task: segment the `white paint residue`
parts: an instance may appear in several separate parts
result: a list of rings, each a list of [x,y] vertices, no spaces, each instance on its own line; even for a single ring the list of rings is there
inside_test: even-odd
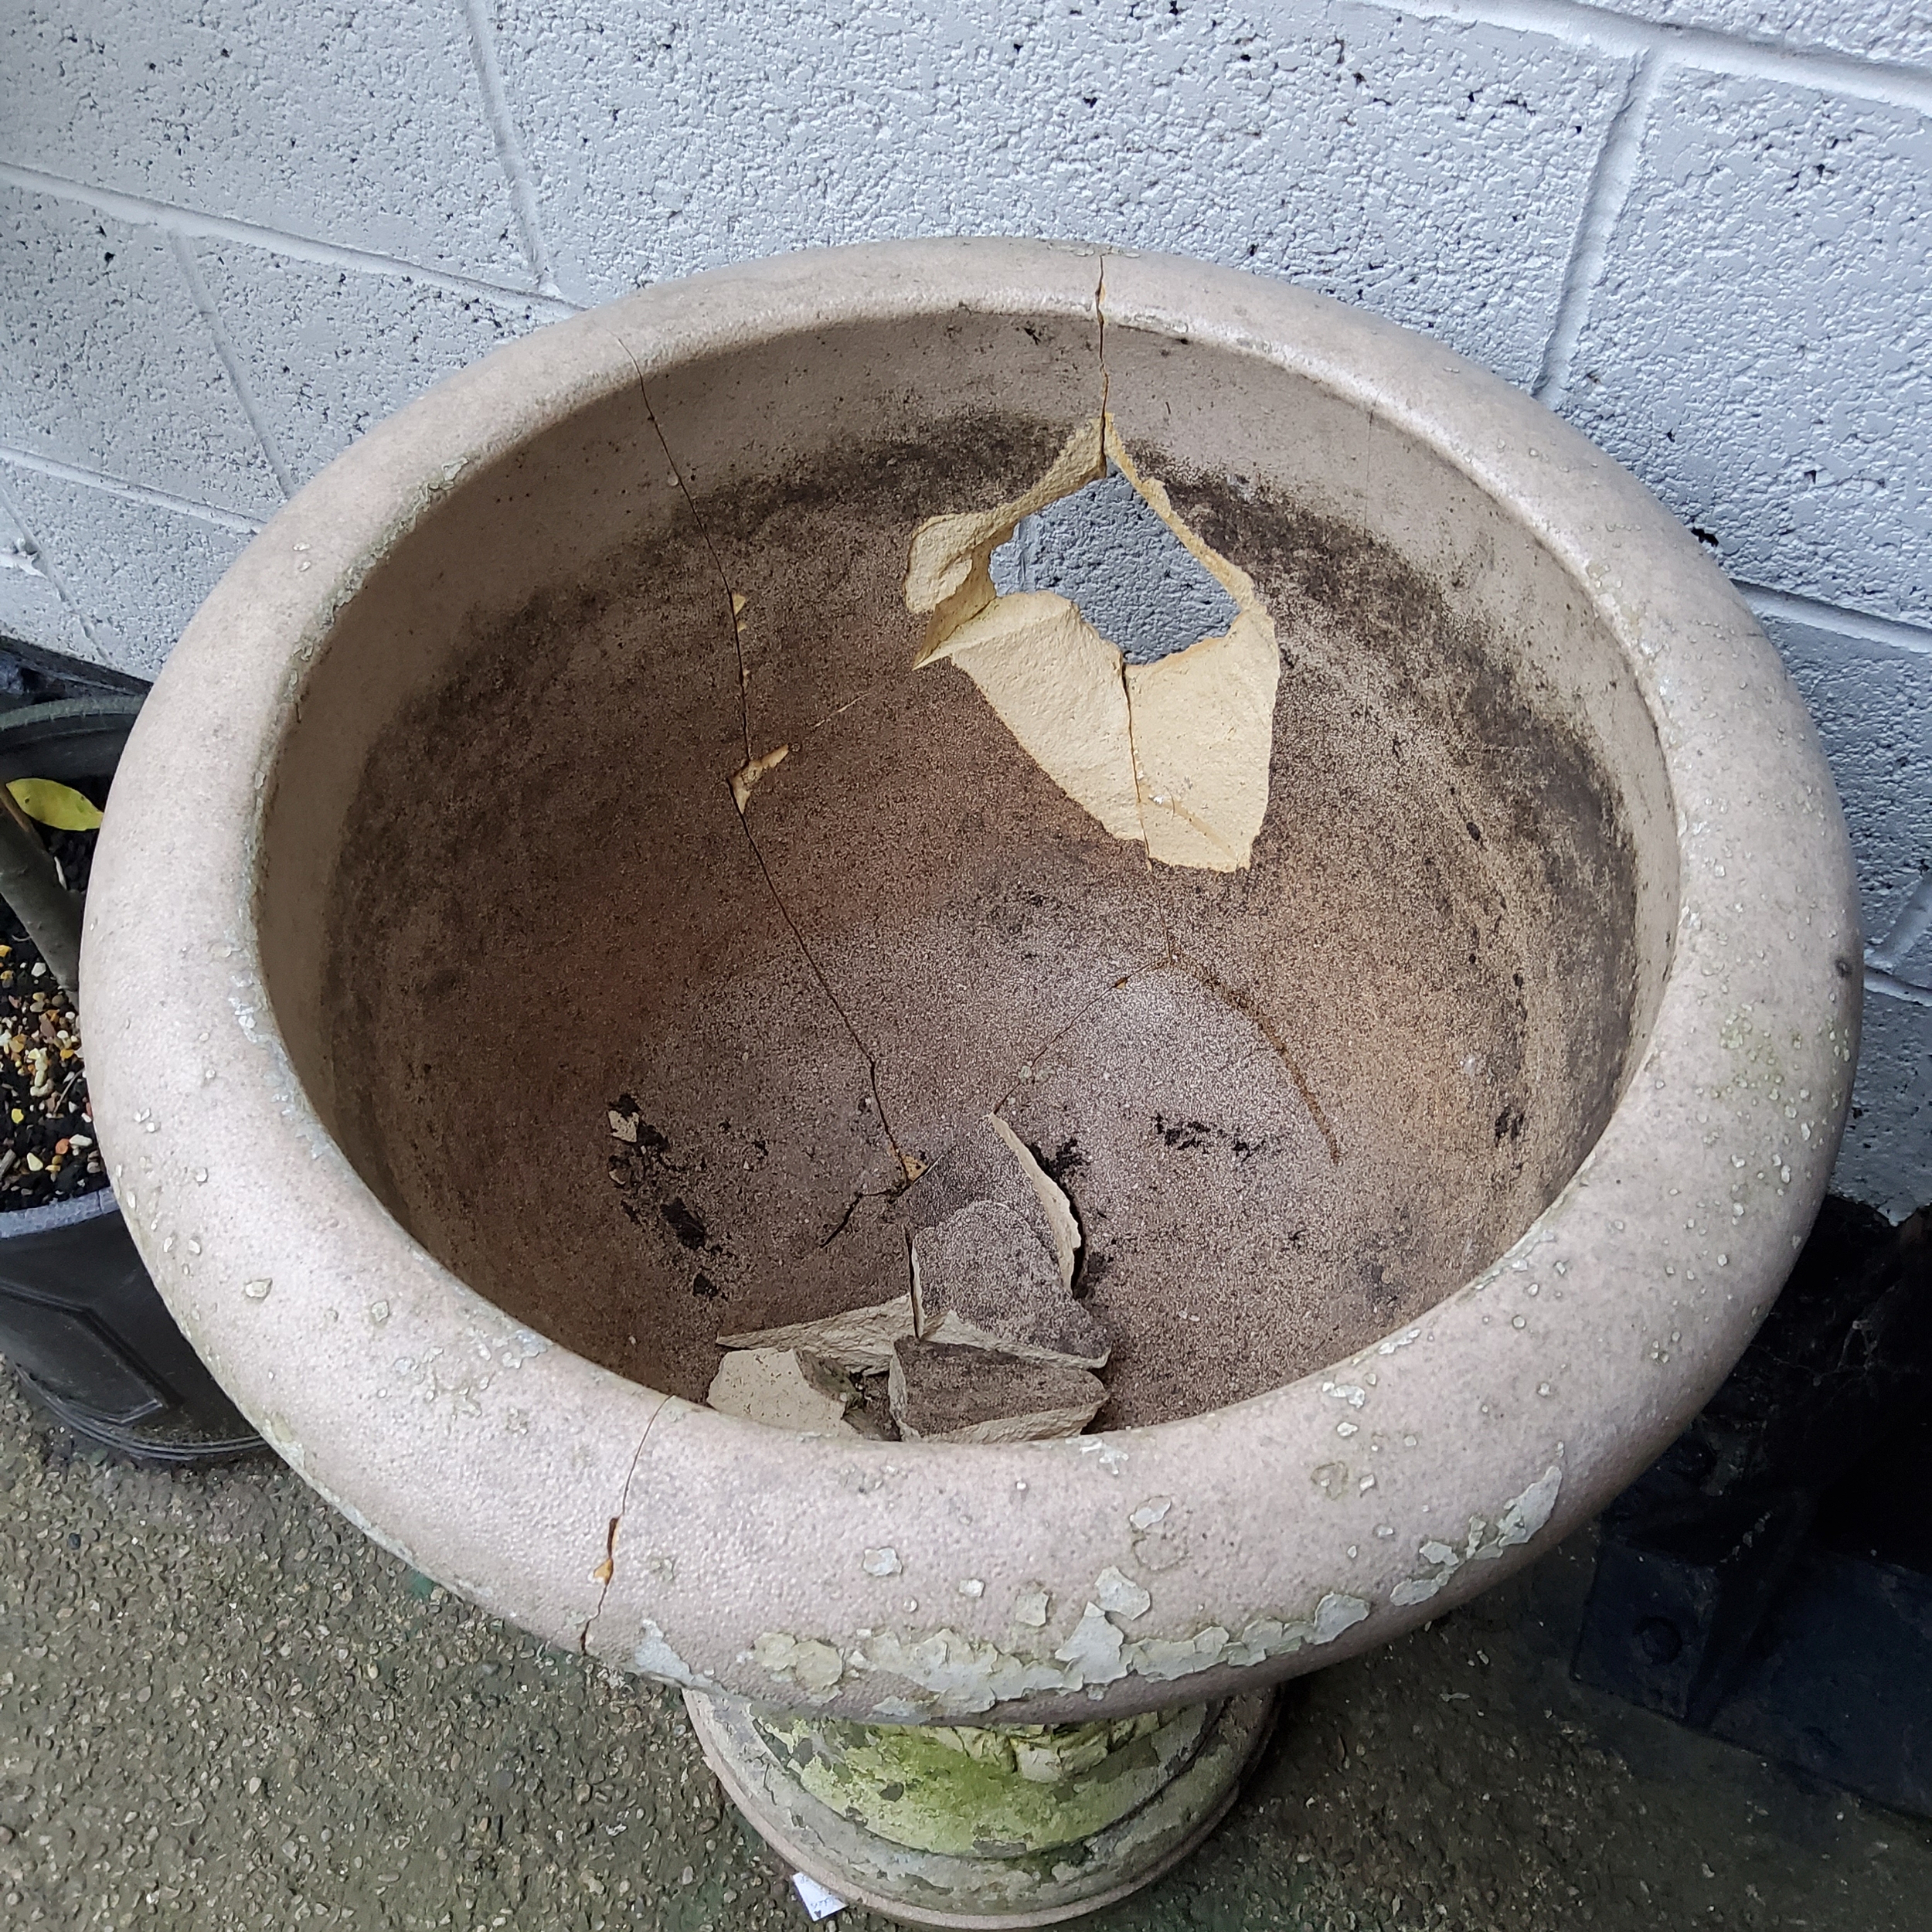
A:
[[[829,1641],[774,1632],[763,1634],[745,1657],[814,1702],[823,1702],[855,1675],[884,1674],[902,1679],[928,1694],[924,1705],[893,1694],[876,1698],[872,1705],[877,1721],[902,1722],[942,1715],[952,1718],[985,1713],[997,1705],[1043,1692],[1090,1691],[1134,1674],[1155,1682],[1171,1682],[1223,1665],[1241,1668],[1334,1641],[1371,1614],[1371,1602],[1352,1594],[1330,1591],[1318,1600],[1311,1616],[1294,1620],[1253,1618],[1236,1636],[1217,1624],[1183,1637],[1153,1636],[1129,1641],[1100,1600],[1089,1600],[1071,1634],[1047,1658],[1022,1656],[947,1628],[917,1634],[889,1630],[862,1631],[845,1656]],[[1046,1592],[1035,1587],[1022,1596],[1015,1621],[1037,1628],[1046,1620]],[[1145,1594],[1123,1576],[1121,1615],[1143,1614],[1130,1606]],[[1101,1595],[1120,1591],[1106,1580],[1117,1573],[1103,1573]],[[651,1673],[689,1682],[658,1664]]]
[[[1494,1558],[1504,1549],[1527,1543],[1550,1519],[1562,1485],[1563,1472],[1560,1464],[1552,1464],[1539,1479],[1506,1505],[1498,1526],[1498,1536],[1494,1545],[1475,1553],[1480,1556]]]
[[[811,1701],[821,1702],[835,1691],[845,1672],[845,1663],[836,1648],[818,1639],[801,1639],[785,1633],[764,1633],[754,1641],[750,1659],[779,1680],[791,1683]]]
[[[1212,1626],[1186,1639],[1149,1638],[1129,1645],[1125,1658],[1133,1672],[1161,1682],[1172,1680],[1219,1665],[1249,1666],[1311,1646],[1329,1644],[1371,1614],[1372,1605],[1361,1597],[1330,1592],[1320,1599],[1312,1618],[1291,1621],[1274,1618],[1253,1619],[1234,1637],[1219,1626]]]
[[[1418,1555],[1430,1572],[1403,1580],[1391,1590],[1390,1601],[1399,1607],[1413,1607],[1434,1597],[1465,1563],[1472,1560],[1495,1560],[1508,1549],[1526,1544],[1547,1525],[1554,1509],[1563,1480],[1562,1465],[1552,1463],[1543,1475],[1505,1505],[1494,1528],[1483,1517],[1471,1517],[1464,1543],[1461,1550],[1437,1539],[1426,1539],[1419,1546]]]
[[[1215,1625],[1185,1639],[1153,1638],[1141,1640],[1133,1647],[1133,1668],[1136,1673],[1155,1681],[1168,1681],[1212,1667],[1220,1662],[1229,1643],[1229,1632]]]
[[[630,1668],[635,1672],[688,1687],[706,1687],[710,1681],[692,1671],[669,1645],[661,1627],[648,1619],[641,1624],[639,1638],[631,1650]]]
[[[1390,1594],[1390,1603],[1399,1607],[1412,1607],[1427,1600],[1439,1592],[1447,1577],[1406,1578],[1396,1584]]]
[[[1116,1566],[1109,1566],[1096,1579],[1094,1598],[1104,1611],[1132,1620],[1145,1614],[1151,1605],[1151,1594],[1128,1577]]]
[[[1073,1672],[1059,1662],[1024,1658],[947,1628],[914,1636],[890,1631],[876,1632],[856,1645],[857,1668],[900,1677],[927,1692],[930,1701],[918,1714],[929,1716],[940,1711],[958,1714],[979,1714],[1000,1703],[1041,1692],[1080,1688]]]
[[[1370,1613],[1370,1605],[1359,1597],[1332,1592],[1323,1597],[1318,1607],[1311,1642],[1321,1645],[1334,1641],[1346,1631],[1366,1618]]]
[[[1121,1631],[1111,1622],[1099,1604],[1088,1602],[1080,1623],[1066,1643],[1054,1651],[1055,1658],[1071,1666],[1065,1687],[1072,1689],[1112,1682],[1128,1674],[1128,1666],[1121,1660],[1124,1641]]]

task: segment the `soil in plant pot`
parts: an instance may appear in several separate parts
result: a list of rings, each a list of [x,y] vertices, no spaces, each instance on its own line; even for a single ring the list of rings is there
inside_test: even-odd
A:
[[[95,1139],[77,1019],[73,1005],[9,907],[0,900],[0,1211],[39,1207],[105,1188],[108,1181]],[[97,832],[45,831],[43,835],[71,889],[85,889]]]

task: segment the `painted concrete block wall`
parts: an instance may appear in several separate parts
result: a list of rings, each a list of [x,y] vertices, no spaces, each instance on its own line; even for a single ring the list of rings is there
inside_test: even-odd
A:
[[[1182,251],[1311,286],[1434,335],[1539,396],[1631,466],[1711,547],[1766,623],[1811,703],[1843,791],[1859,858],[1868,948],[1867,1038],[1840,1185],[1896,1213],[1932,1199],[1932,19],[1924,0],[1267,0],[1213,9],[1191,0],[816,0],[750,10],[718,0],[92,0],[86,7],[0,4],[0,630],[39,645],[151,674],[200,597],[274,507],[371,422],[509,336],[653,279],[798,245],[936,231],[1037,233]]]

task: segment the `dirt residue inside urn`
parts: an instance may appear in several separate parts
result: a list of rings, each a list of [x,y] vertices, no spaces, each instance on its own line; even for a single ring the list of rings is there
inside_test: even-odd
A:
[[[1133,451],[1194,528],[1259,589],[1281,651],[1266,812],[1246,866],[1216,872],[1156,862],[1087,813],[1033,760],[956,665],[913,667],[923,631],[902,595],[909,535],[924,518],[1015,498],[1060,448],[1066,426],[971,418],[912,442],[846,447],[803,476],[699,497],[688,521],[483,636],[441,690],[394,720],[369,760],[337,879],[328,992],[338,1137],[393,1213],[474,1287],[555,1338],[634,1379],[701,1400],[720,1362],[716,1338],[883,1302],[907,1290],[903,1196],[918,1175],[995,1114],[1067,1196],[1080,1233],[1073,1291],[1112,1342],[1099,1427],[1160,1420],[1251,1396],[1334,1359],[1427,1308],[1519,1235],[1573,1172],[1609,1116],[1631,1029],[1634,920],[1631,854],[1600,763],[1517,671],[1507,641],[1472,633],[1423,577],[1359,533],[1263,492],[1166,474],[1158,450]]]

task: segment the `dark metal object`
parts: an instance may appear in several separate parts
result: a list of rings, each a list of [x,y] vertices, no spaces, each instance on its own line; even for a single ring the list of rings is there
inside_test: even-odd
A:
[[[145,681],[104,665],[87,663],[11,637],[0,635],[0,711],[39,706],[56,700],[104,696],[131,696],[139,700],[149,688]]]
[[[1932,1217],[1923,1212],[1895,1230],[1872,1210],[1829,1198],[1783,1296],[1730,1378],[1680,1440],[1604,1514],[1597,1575],[1577,1645],[1574,1673],[1583,1682],[1895,1804],[1932,1815],[1932,1434],[1922,1422],[1932,1391]]]
[[[1932,1576],[1807,1544],[1770,1608],[1758,1642],[1709,1727],[1717,1737],[1837,1784],[1896,1809],[1932,1818],[1932,1687],[1927,1680],[1932,1656]]]

